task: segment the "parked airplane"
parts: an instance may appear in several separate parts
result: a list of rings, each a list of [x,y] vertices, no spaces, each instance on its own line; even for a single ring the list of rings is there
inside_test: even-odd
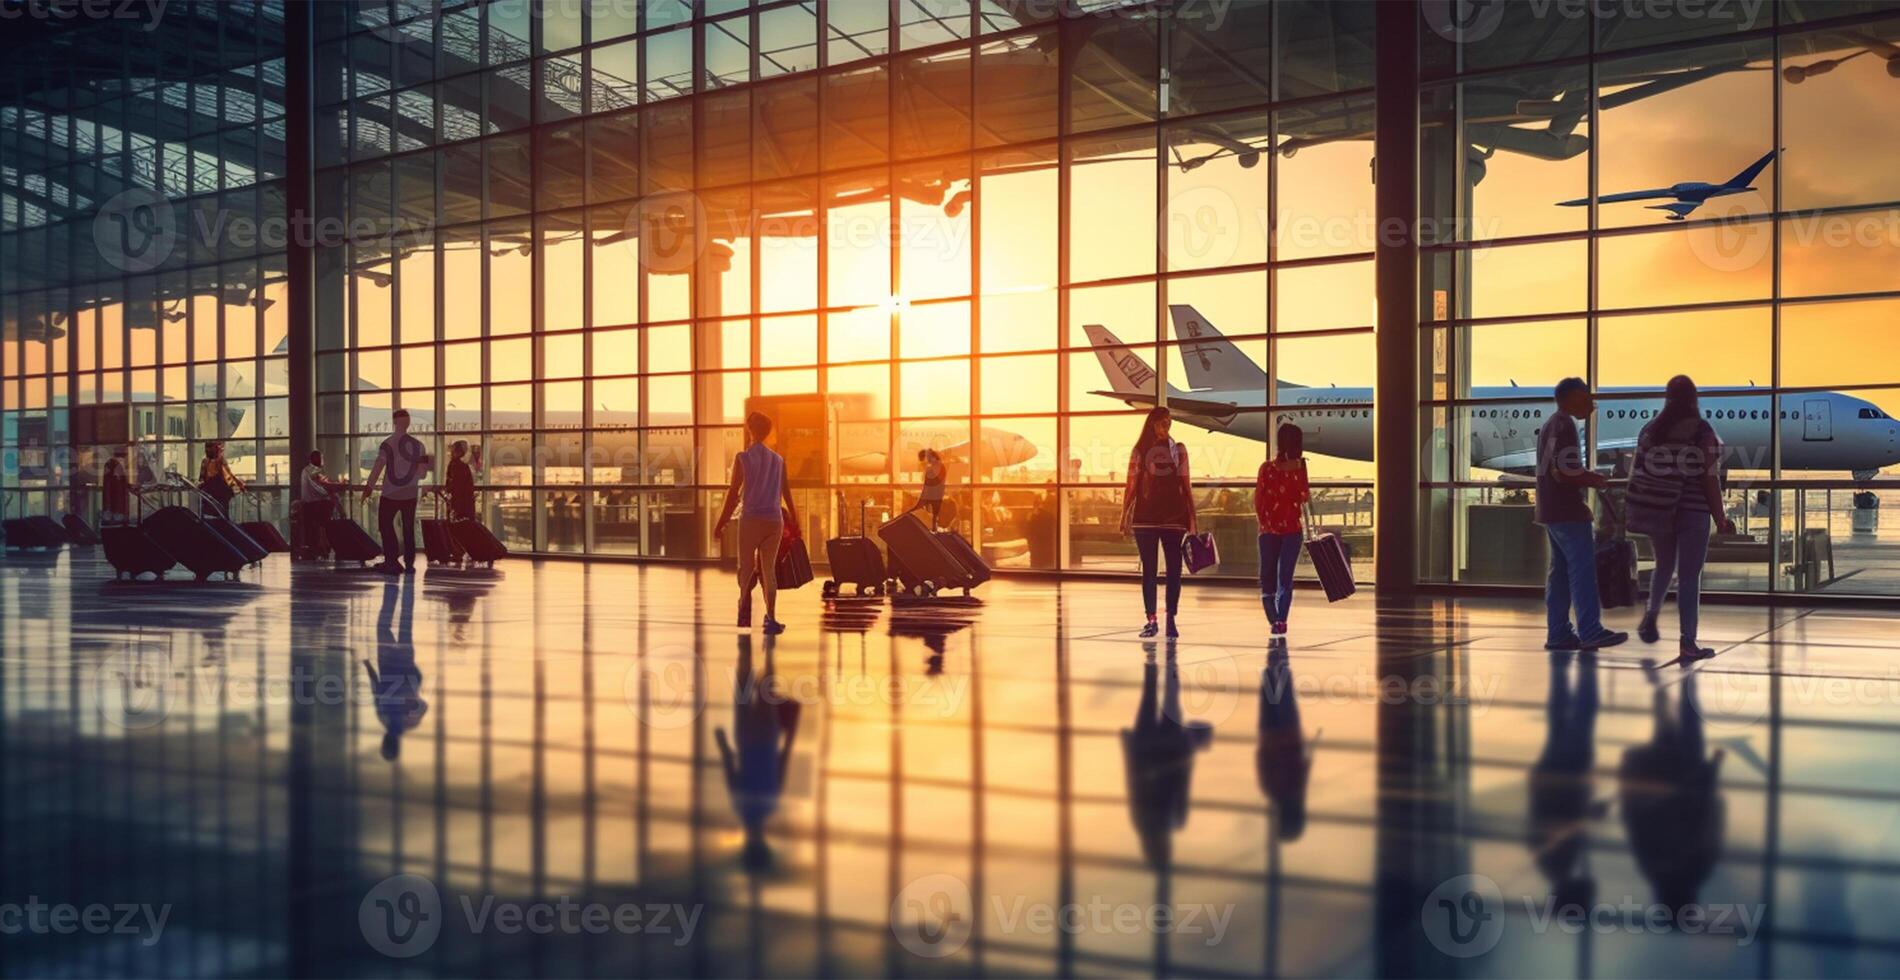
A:
[[[1373,460],[1372,388],[1310,387],[1285,381],[1275,381],[1270,413],[1266,372],[1190,305],[1172,305],[1170,316],[1191,391],[1167,386],[1167,402],[1178,420],[1197,427],[1266,442],[1270,426],[1287,419],[1303,427],[1307,450],[1365,462]],[[1858,480],[1871,479],[1881,468],[1900,463],[1900,423],[1866,400],[1834,392],[1789,394],[1782,397],[1782,463],[1785,469],[1848,471]],[[1474,387],[1468,396],[1484,402],[1468,406],[1470,465],[1517,474],[1534,473],[1536,438],[1544,419],[1556,409],[1548,393],[1515,387]],[[1753,388],[1703,389],[1702,410],[1726,446],[1729,465],[1752,469],[1768,466],[1773,400]],[[1639,394],[1649,397],[1605,398],[1595,418],[1599,456],[1605,460],[1633,451],[1642,426],[1662,408],[1659,389],[1609,386],[1598,393],[1615,396]],[[1155,404],[1155,373],[1143,359],[1100,324],[1083,327],[1114,390],[1092,392],[1136,407]]]
[[[1645,206],[1650,209],[1666,211],[1668,220],[1681,221],[1709,199],[1757,190],[1750,183],[1775,156],[1777,151],[1771,151],[1724,183],[1714,184],[1698,181],[1681,182],[1668,187],[1600,195],[1595,199],[1599,204],[1661,198],[1674,198],[1670,203]],[[1557,203],[1561,206],[1585,206],[1592,200],[1587,197]]]

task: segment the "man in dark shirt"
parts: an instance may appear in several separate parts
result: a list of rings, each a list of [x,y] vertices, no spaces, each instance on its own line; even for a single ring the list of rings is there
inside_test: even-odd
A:
[[[1605,629],[1600,620],[1601,608],[1595,576],[1595,545],[1591,512],[1584,495],[1585,488],[1607,489],[1607,480],[1584,465],[1580,436],[1574,420],[1588,418],[1595,410],[1593,394],[1584,380],[1571,376],[1555,387],[1556,410],[1539,431],[1536,454],[1536,521],[1546,527],[1550,548],[1550,568],[1546,590],[1547,620],[1547,648],[1555,650],[1593,649],[1615,645],[1627,640],[1627,633]],[[1573,606],[1576,620],[1574,630],[1570,622]]]

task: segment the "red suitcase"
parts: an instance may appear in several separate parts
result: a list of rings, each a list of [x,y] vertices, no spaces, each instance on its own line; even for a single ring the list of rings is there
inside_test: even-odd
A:
[[[1356,588],[1354,583],[1350,564],[1342,538],[1336,532],[1324,532],[1305,541],[1307,551],[1329,602],[1339,601],[1354,594]]]
[[[274,523],[263,519],[261,498],[254,494],[247,494],[252,500],[256,513],[257,519],[238,523],[239,529],[262,546],[270,553],[290,552],[290,546]]]
[[[912,595],[931,595],[943,588],[969,588],[977,583],[971,580],[962,563],[914,513],[904,513],[880,527],[879,536],[885,543],[890,559],[889,565],[894,576]]]

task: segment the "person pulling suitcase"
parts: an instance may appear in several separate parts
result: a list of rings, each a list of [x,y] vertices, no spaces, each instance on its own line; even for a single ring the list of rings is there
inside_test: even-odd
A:
[[[785,476],[784,458],[764,443],[774,427],[771,419],[760,412],[751,412],[745,421],[750,444],[736,455],[726,499],[714,529],[715,537],[721,536],[741,503],[738,537],[738,571],[740,590],[737,625],[745,629],[751,625],[751,593],[755,579],[761,583],[766,609],[764,629],[769,636],[781,633],[785,628],[776,615],[777,584],[776,566],[781,539],[788,519],[794,528],[799,526],[796,508]]]

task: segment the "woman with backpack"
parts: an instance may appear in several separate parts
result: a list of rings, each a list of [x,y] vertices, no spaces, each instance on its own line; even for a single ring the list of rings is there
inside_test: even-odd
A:
[[[1723,513],[1720,467],[1723,446],[1710,424],[1701,415],[1696,384],[1684,374],[1668,381],[1662,410],[1640,432],[1627,495],[1628,527],[1651,538],[1656,558],[1647,605],[1637,633],[1645,643],[1659,640],[1657,620],[1673,576],[1677,578],[1681,660],[1685,662],[1713,656],[1714,650],[1700,646],[1697,639],[1700,579],[1709,548],[1711,522],[1724,533],[1733,533],[1734,525]]]
[[[1142,585],[1146,622],[1139,635],[1145,638],[1157,636],[1157,558],[1166,561],[1167,638],[1179,637],[1176,619],[1180,595],[1184,537],[1198,530],[1186,448],[1170,438],[1171,412],[1159,405],[1148,412],[1130,457],[1121,523],[1122,533],[1133,533],[1142,569]]]

